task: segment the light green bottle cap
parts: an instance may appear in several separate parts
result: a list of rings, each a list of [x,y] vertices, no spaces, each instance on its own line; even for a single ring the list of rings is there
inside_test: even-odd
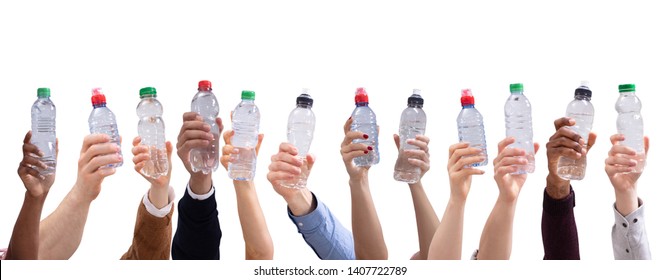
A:
[[[634,92],[635,90],[635,84],[622,84],[618,86],[619,93],[620,92]]]
[[[149,95],[153,95],[155,98],[157,95],[157,93],[155,88],[153,87],[145,87],[141,89],[140,89],[139,93],[140,97],[143,97]]]
[[[254,100],[255,98],[255,93],[256,92],[252,91],[243,90],[241,95],[241,99],[248,100]]]
[[[37,93],[38,97],[41,98],[49,98],[50,96],[50,89],[48,88],[38,88]]]
[[[522,92],[523,90],[523,84],[521,83],[516,83],[514,84],[510,84],[510,91],[511,93],[516,92]]]

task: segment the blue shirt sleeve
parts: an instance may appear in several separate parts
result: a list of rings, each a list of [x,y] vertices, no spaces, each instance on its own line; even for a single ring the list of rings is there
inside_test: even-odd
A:
[[[355,256],[353,238],[352,234],[340,223],[325,204],[317,199],[314,194],[314,199],[317,203],[317,207],[309,214],[297,217],[292,214],[290,210],[287,211],[290,219],[294,223],[306,242],[314,251],[319,258],[323,260],[354,260]]]

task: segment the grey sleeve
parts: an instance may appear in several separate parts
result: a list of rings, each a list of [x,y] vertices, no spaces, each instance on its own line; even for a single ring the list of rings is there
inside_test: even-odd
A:
[[[615,223],[612,228],[612,243],[614,256],[616,260],[651,260],[651,255],[645,227],[644,212],[644,207],[640,198],[639,203],[640,207],[635,211],[624,217],[618,212],[615,206],[613,206],[615,219]]]

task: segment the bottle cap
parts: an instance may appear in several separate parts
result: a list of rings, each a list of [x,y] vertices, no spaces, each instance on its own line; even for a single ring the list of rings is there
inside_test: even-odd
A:
[[[48,88],[38,88],[37,93],[38,97],[41,98],[46,98],[50,97],[50,89]]]
[[[511,93],[516,92],[522,92],[523,90],[523,84],[521,83],[513,83],[515,84],[510,84],[510,91]]]
[[[585,96],[591,98],[592,94],[592,91],[589,89],[587,81],[582,81],[580,87],[576,88],[575,92],[575,96],[582,95],[580,96]]]
[[[155,88],[153,87],[145,87],[141,89],[140,89],[139,93],[140,97],[143,97],[149,95],[153,95],[155,98],[157,95],[157,93]]]
[[[303,93],[297,97],[296,102],[297,105],[307,105],[311,108],[313,104],[313,100],[309,94],[308,95],[309,90],[305,88],[304,90],[303,88]]]
[[[462,107],[463,106],[470,105],[474,105],[475,103],[473,95],[470,89],[463,89],[461,95],[461,99],[460,99]]]
[[[253,91],[243,90],[241,95],[241,99],[246,100],[254,100],[255,98],[255,92]]]
[[[634,92],[635,90],[635,84],[622,84],[618,86],[619,92]]]
[[[202,80],[198,82],[198,90],[203,91],[201,90],[208,91],[212,90],[212,84],[210,81],[206,80]]]
[[[102,89],[100,88],[94,88],[92,91],[92,96],[91,100],[93,105],[99,105],[106,104],[106,100],[105,96],[102,92]]]
[[[365,89],[361,87],[359,88],[357,88],[355,95],[355,103],[361,103],[365,102],[367,103],[369,102],[367,93]]]
[[[408,106],[419,105],[419,107],[422,107],[424,103],[424,99],[420,96],[421,90],[417,89],[413,89],[413,94],[408,98],[407,103],[408,101]]]

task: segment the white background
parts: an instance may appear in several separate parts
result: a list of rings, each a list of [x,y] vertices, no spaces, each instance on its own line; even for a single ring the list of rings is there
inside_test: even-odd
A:
[[[104,87],[110,109],[117,114],[126,164],[104,181],[102,192],[92,206],[81,245],[72,260],[116,260],[130,246],[137,207],[149,184],[133,170],[130,141],[136,136],[138,92],[141,87],[154,86],[165,109],[166,137],[175,144],[184,112],[188,111],[199,80],[209,79],[218,98],[225,127],[229,127],[229,113],[239,102],[241,89],[254,90],[262,116],[261,131],[265,134],[255,182],[275,248],[275,260],[303,261],[317,258],[287,218],[284,200],[275,193],[266,178],[267,167],[280,142],[286,141],[286,118],[303,86],[311,89],[317,121],[315,137],[311,150],[318,157],[308,185],[349,230],[351,222],[348,180],[338,149],[343,138],[342,126],[354,108],[353,95],[356,87],[366,87],[380,126],[381,163],[370,170],[371,187],[391,260],[405,260],[418,250],[415,220],[408,186],[391,179],[396,156],[392,135],[397,132],[399,117],[413,88],[421,88],[428,119],[432,167],[422,181],[438,215],[443,214],[449,192],[446,168],[448,146],[457,141],[456,122],[461,88],[472,88],[478,108],[485,118],[489,159],[486,175],[474,178],[466,208],[463,250],[465,260],[478,245],[480,234],[497,195],[492,166],[499,141],[505,137],[503,108],[510,83],[522,82],[533,107],[534,139],[542,145],[537,155],[537,171],[529,176],[520,196],[515,221],[512,260],[542,259],[541,222],[542,198],[547,173],[545,142],[554,133],[553,120],[562,116],[581,80],[590,80],[596,114],[593,130],[600,136],[589,154],[586,180],[572,183],[577,194],[575,212],[579,232],[581,258],[589,260],[613,260],[610,237],[614,197],[603,163],[611,146],[608,137],[615,132],[617,84],[636,83],[651,144],[645,174],[639,179],[639,193],[646,205],[647,229],[653,254],[660,252],[659,205],[657,147],[658,131],[654,123],[659,117],[652,101],[660,90],[657,30],[660,20],[652,2],[556,1],[544,4],[521,1],[457,1],[452,3],[335,1],[325,4],[296,1],[221,3],[214,1],[117,1],[97,3],[90,1],[20,1],[0,4],[0,83],[3,156],[1,162],[0,244],[8,244],[25,190],[17,174],[23,137],[30,128],[30,110],[38,87],[50,87],[57,110],[57,132],[60,143],[57,178],[46,202],[42,217],[51,213],[76,181],[77,161],[83,137],[88,134],[91,88]],[[237,214],[234,190],[223,168],[213,175],[222,231],[221,259],[239,260],[244,258],[243,240]],[[182,196],[188,175],[175,154],[172,181],[178,199]]]

